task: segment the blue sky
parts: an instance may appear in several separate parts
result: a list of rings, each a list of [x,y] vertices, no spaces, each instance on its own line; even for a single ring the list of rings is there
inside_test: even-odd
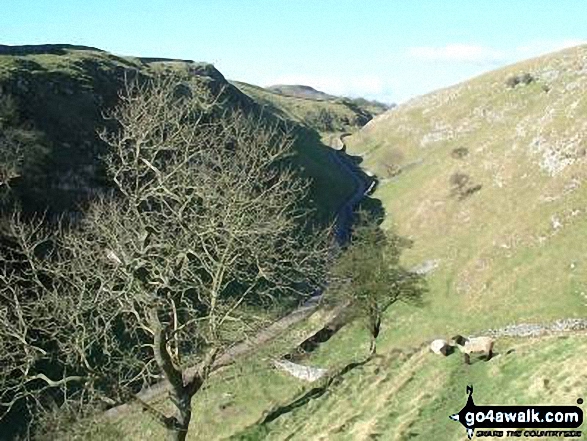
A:
[[[587,41],[587,2],[583,0],[465,0],[183,0],[169,1],[153,0],[0,0],[0,44],[68,43],[94,46],[122,55],[161,56],[213,62],[226,77],[265,86],[277,83],[304,83],[334,94],[369,97],[389,102],[398,102],[463,80],[478,74],[516,61]]]

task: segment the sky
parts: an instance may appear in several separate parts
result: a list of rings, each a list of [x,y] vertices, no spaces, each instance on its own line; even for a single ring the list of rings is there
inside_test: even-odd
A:
[[[454,84],[482,73],[524,59],[587,42],[587,2],[583,0],[254,0],[52,0],[0,0],[0,44],[69,43],[96,47],[121,55],[168,57],[211,62],[228,78],[265,86],[276,84],[306,84],[335,95],[361,96],[390,103],[400,103],[412,97]]]

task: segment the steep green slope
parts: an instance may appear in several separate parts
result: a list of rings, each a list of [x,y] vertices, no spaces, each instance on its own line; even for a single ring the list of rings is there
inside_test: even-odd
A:
[[[496,342],[497,357],[487,363],[476,359],[471,367],[464,366],[459,353],[446,358],[429,353],[426,344],[435,338],[448,338],[456,334],[477,334],[513,323],[550,323],[557,319],[587,316],[587,243],[586,192],[583,184],[587,170],[587,47],[578,47],[511,66],[411,101],[374,119],[348,141],[349,152],[363,156],[363,166],[379,175],[380,181],[374,196],[380,198],[387,213],[383,228],[395,227],[399,233],[414,240],[414,247],[405,253],[405,264],[427,273],[430,291],[423,308],[398,305],[389,310],[380,335],[379,357],[350,371],[321,395],[265,424],[258,423],[239,433],[236,439],[301,440],[460,440],[466,437],[463,427],[447,418],[465,404],[465,385],[474,384],[477,404],[572,404],[587,395],[585,333],[529,339],[500,337]],[[357,325],[344,328],[305,360],[304,364],[331,368],[364,358],[367,351],[367,333]],[[286,409],[293,396],[281,403]]]
[[[428,307],[417,311],[405,311],[397,323],[398,332],[411,339],[440,335],[456,329],[465,332],[503,325],[512,322],[550,320],[563,317],[585,316],[587,309],[586,211],[587,191],[583,184],[587,171],[587,47],[578,47],[492,72],[467,82],[411,101],[376,118],[349,141],[350,151],[363,155],[365,167],[379,175],[380,183],[375,196],[382,200],[387,215],[384,227],[395,225],[400,234],[414,239],[414,246],[405,256],[406,264],[415,266],[426,263],[432,270],[428,277],[431,291]]]
[[[410,346],[400,346],[387,340],[381,345],[379,356],[366,362],[368,339],[365,331],[356,325],[344,328],[331,339],[301,361],[304,365],[326,367],[337,373],[344,366],[354,366],[322,390],[325,385],[322,381],[309,384],[273,369],[271,363],[276,354],[282,354],[292,342],[299,341],[301,331],[323,317],[314,317],[308,322],[302,323],[250,357],[244,358],[212,377],[205,391],[194,399],[194,415],[190,429],[191,439],[256,441],[261,440],[421,440],[455,441],[467,439],[462,425],[449,420],[449,415],[460,410],[466,402],[466,385],[474,385],[476,404],[514,405],[575,405],[577,399],[587,396],[587,375],[583,368],[587,360],[587,342],[585,333],[545,336],[538,338],[501,338],[496,342],[496,355],[489,363],[474,357],[471,366],[464,366],[462,356],[457,353],[445,358],[431,353],[426,342]],[[79,439],[98,440],[137,440],[160,439],[165,435],[160,425],[137,407],[132,413],[117,420],[98,421],[93,436]],[[277,416],[264,422],[270,414]],[[559,438],[543,437],[548,440]],[[585,431],[585,424],[579,429]]]
[[[447,418],[465,404],[465,385],[474,384],[476,404],[572,404],[587,396],[586,380],[587,346],[584,332],[530,339],[497,338],[495,358],[488,362],[475,359],[471,367],[464,366],[458,353],[446,358],[428,353],[427,343],[434,338],[473,333],[514,323],[543,323],[566,317],[585,317],[587,313],[586,233],[585,152],[587,101],[587,48],[581,47],[522,63],[414,100],[375,119],[349,141],[349,151],[363,155],[363,165],[379,174],[380,183],[375,195],[382,199],[387,215],[384,227],[395,225],[401,234],[414,240],[414,248],[405,253],[405,265],[427,269],[430,292],[423,308],[394,305],[384,319],[376,358],[347,372],[324,391],[294,408],[291,403],[320,384],[305,384],[272,369],[270,360],[285,349],[268,346],[252,359],[240,360],[209,383],[209,393],[196,398],[192,426],[194,439],[256,439],[307,440],[463,440],[466,436],[462,427]],[[301,362],[307,365],[325,367],[336,371],[349,363],[366,359],[369,336],[358,323],[345,327]],[[118,435],[98,439],[157,439],[162,432],[148,417],[135,415],[114,425]],[[284,414],[265,424],[260,424],[271,410],[282,409]],[[515,83],[514,77],[525,79],[528,72],[534,80]],[[294,332],[289,343],[300,342]]]
[[[466,386],[473,384],[476,405],[530,405],[534,404],[575,405],[578,398],[584,397],[587,390],[585,383],[587,376],[581,368],[587,361],[587,342],[583,336],[551,337],[542,339],[501,341],[499,347],[501,354],[488,363],[478,361],[469,366],[463,365],[461,357],[455,355],[445,358],[433,354],[424,346],[388,352],[352,370],[331,386],[326,393],[311,400],[305,405],[287,412],[265,425],[254,425],[236,435],[235,440],[413,440],[455,441],[467,439],[464,427],[448,418],[450,414],[458,412],[466,402]],[[502,438],[488,437],[485,439],[517,439],[505,436]],[[547,440],[564,438],[540,437]]]
[[[312,182],[311,204],[322,220],[332,219],[338,208],[354,190],[352,182],[344,172],[333,166],[328,148],[321,144],[317,127],[303,126],[281,114],[267,109],[232,85],[210,64],[159,58],[119,57],[97,49],[65,45],[44,45],[40,46],[0,46],[0,117],[3,134],[8,130],[20,133],[17,149],[20,159],[18,172],[20,176],[10,183],[18,200],[25,209],[33,211],[43,210],[48,207],[52,213],[75,210],[77,205],[108,186],[103,177],[99,158],[104,152],[104,146],[95,132],[109,122],[103,120],[103,112],[114,105],[125,78],[136,74],[146,77],[158,72],[182,71],[189,74],[193,81],[201,82],[217,93],[221,93],[225,110],[238,109],[262,115],[261,123],[282,124],[285,120],[298,140],[296,144],[297,155],[293,159],[297,166]],[[7,158],[0,157],[0,162],[6,164]]]

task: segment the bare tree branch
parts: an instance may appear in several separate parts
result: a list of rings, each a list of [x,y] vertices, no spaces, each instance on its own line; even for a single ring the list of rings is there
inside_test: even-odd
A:
[[[0,405],[7,409],[18,400],[38,400],[47,387],[61,390],[60,400],[119,402],[162,376],[171,384],[170,398],[176,410],[172,417],[158,414],[145,403],[140,404],[179,440],[185,439],[191,415],[191,400],[207,379],[216,357],[226,348],[260,326],[267,307],[277,301],[292,305],[312,294],[324,279],[330,244],[329,231],[312,229],[303,202],[309,185],[288,167],[293,139],[283,128],[266,126],[241,112],[221,113],[220,98],[203,85],[187,78],[157,77],[143,83],[127,82],[118,105],[108,117],[117,122],[118,130],[99,134],[111,150],[103,160],[117,191],[94,201],[78,225],[59,228],[59,235],[50,236],[43,228],[43,222],[27,223],[15,218],[10,224],[11,247],[0,247],[0,283],[0,364],[8,367],[0,376]]]

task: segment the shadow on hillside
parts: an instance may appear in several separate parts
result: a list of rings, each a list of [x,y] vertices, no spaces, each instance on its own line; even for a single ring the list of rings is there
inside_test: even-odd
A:
[[[132,81],[134,77],[142,81],[147,78],[148,71],[137,70],[137,66],[128,60],[108,54],[108,58],[89,55],[85,57],[68,57],[72,50],[93,50],[93,48],[51,45],[8,47],[0,45],[0,55],[50,54],[62,60],[63,67],[59,70],[50,68],[33,59],[17,58],[11,61],[15,68],[0,80],[0,95],[8,98],[15,103],[18,122],[13,128],[27,131],[35,135],[35,148],[26,148],[23,156],[20,177],[13,181],[10,194],[12,201],[4,205],[4,210],[10,213],[17,205],[27,214],[46,213],[49,218],[56,218],[62,215],[79,219],[87,206],[95,197],[111,190],[113,185],[106,176],[101,157],[109,150],[96,133],[100,130],[116,131],[117,124],[111,120],[104,119],[104,114],[118,102],[118,95],[125,80]],[[250,99],[228,84],[222,75],[210,66],[194,65],[189,72],[194,77],[207,77],[206,86],[214,92],[224,91],[225,104],[231,109],[249,111],[254,107]]]
[[[330,375],[324,384],[320,386],[312,388],[290,403],[276,408],[270,411],[266,415],[258,424],[263,425],[270,423],[279,417],[294,410],[323,395],[334,382],[341,380],[344,375],[356,368],[364,365],[372,359],[368,358],[359,362],[353,362],[345,366],[338,372],[332,375]]]
[[[299,362],[310,355],[313,352],[323,343],[328,341],[347,324],[351,321],[348,309],[342,308],[338,314],[328,322],[318,331],[306,339],[290,352],[282,356],[281,358],[292,362]]]
[[[373,219],[376,219],[378,225],[382,224],[385,218],[386,213],[381,200],[367,196],[360,202],[358,206],[358,210],[365,211],[371,215]]]
[[[337,165],[331,155],[341,154],[323,143],[319,133],[315,130],[299,125],[291,127],[296,140],[294,147],[296,154],[293,160],[300,170],[303,177],[311,180],[309,199],[307,205],[316,212],[319,223],[323,224],[330,224],[340,213],[346,203],[354,197],[353,193],[354,189],[353,178],[344,168]]]

